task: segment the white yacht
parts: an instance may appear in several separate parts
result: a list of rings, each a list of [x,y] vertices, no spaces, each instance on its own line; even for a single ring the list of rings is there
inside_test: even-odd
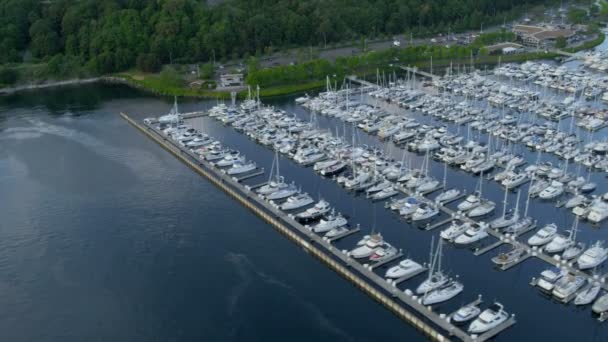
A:
[[[482,199],[479,205],[472,209],[468,212],[467,216],[472,218],[484,216],[490,213],[495,210],[496,205],[493,201],[485,199]]]
[[[553,296],[561,300],[563,300],[571,296],[578,291],[584,286],[586,282],[584,276],[577,276],[568,274],[566,275],[556,282],[552,292]]]
[[[253,162],[247,162],[243,163],[239,162],[235,162],[237,163],[232,164],[231,168],[227,170],[227,174],[230,175],[238,175],[246,173],[253,171],[257,168],[256,164]]]
[[[423,269],[423,266],[414,261],[410,259],[406,259],[401,261],[397,265],[390,268],[386,271],[385,277],[387,278],[396,279],[405,277],[413,274]]]
[[[564,260],[570,260],[575,258],[582,254],[586,247],[585,243],[581,242],[578,242],[573,245],[572,246],[567,248],[562,254],[561,258]]]
[[[491,259],[493,263],[500,266],[504,266],[509,265],[518,260],[525,254],[525,249],[522,247],[515,247],[507,252],[499,254]]]
[[[256,193],[266,196],[285,188],[287,188],[289,185],[285,182],[283,177],[277,177],[277,181],[270,181],[266,184],[256,190]]]
[[[438,244],[436,253],[433,254],[433,243],[434,239],[432,239],[431,244],[431,249],[430,266],[427,278],[417,287],[416,292],[419,295],[425,294],[446,284],[450,279],[443,273],[441,269],[442,253],[442,242],[440,239]]]
[[[478,193],[477,192],[467,196],[465,200],[458,204],[457,209],[460,211],[468,211],[480,205],[481,204],[481,200]]]
[[[570,237],[560,234],[556,234],[552,240],[545,246],[544,250],[548,253],[559,253],[574,245],[576,243]]]
[[[601,289],[601,286],[597,283],[593,283],[586,289],[581,292],[575,297],[574,304],[579,306],[582,305],[587,305],[593,302],[597,297]]]
[[[508,314],[504,311],[503,306],[499,303],[495,303],[491,307],[483,311],[470,325],[467,331],[472,334],[481,334],[492,329],[496,327],[508,319]]]
[[[465,232],[454,239],[453,242],[460,245],[471,244],[480,241],[488,236],[487,229],[487,224],[480,222],[479,224],[475,224],[468,228]]]
[[[577,262],[579,269],[583,270],[593,268],[599,265],[605,261],[608,257],[608,249],[604,247],[602,242],[598,241],[588,249],[578,258]]]
[[[396,255],[399,251],[393,246],[385,242],[380,248],[375,249],[375,250],[369,257],[370,261],[377,263],[390,259]]]
[[[349,231],[348,227],[344,226],[340,226],[342,227],[337,227],[329,231],[325,234],[325,237],[329,238],[333,238],[337,236],[345,233]]]
[[[288,186],[278,190],[270,194],[266,197],[268,200],[279,201],[284,200],[298,193],[298,189],[293,183],[288,185]]]
[[[591,206],[587,215],[587,219],[591,222],[596,224],[608,218],[608,203],[607,203],[603,201],[596,201],[594,205]]]
[[[554,238],[557,233],[557,225],[553,224],[548,224],[539,230],[532,236],[527,241],[530,246],[540,246],[548,243]]]
[[[239,162],[243,162],[245,161],[244,157],[239,155],[240,154],[229,154],[214,164],[218,167],[227,167],[231,166],[235,163]]]
[[[379,234],[373,234],[365,237],[357,243],[357,247],[349,253],[352,257],[357,259],[370,257],[377,249],[381,248],[384,242],[382,235],[378,233]]]
[[[309,221],[317,219],[329,212],[331,208],[330,207],[329,203],[324,200],[320,200],[320,201],[316,203],[314,207],[307,209],[307,210],[296,215],[295,218],[300,221]]]
[[[454,280],[450,280],[447,284],[426,293],[422,299],[422,304],[427,305],[431,305],[439,303],[444,302],[451,299],[457,295],[462,292],[464,287],[462,283]]]
[[[600,297],[594,302],[592,307],[592,311],[597,314],[601,314],[607,311],[608,311],[608,292]]]
[[[429,205],[425,203],[421,203],[412,216],[412,221],[421,221],[429,219],[439,214],[439,212],[438,208],[432,205]]]
[[[286,211],[298,209],[309,205],[314,202],[313,198],[306,193],[302,193],[290,197],[280,206],[281,210]]]
[[[554,268],[548,269],[541,272],[540,277],[537,281],[536,286],[547,292],[551,292],[558,280],[564,276],[564,272],[555,266]]]
[[[372,195],[371,198],[374,201],[379,201],[387,199],[396,195],[399,193],[393,186],[390,186]]]
[[[462,222],[452,221],[451,225],[447,228],[441,231],[440,236],[442,238],[446,240],[450,241],[454,239],[465,232],[470,226],[471,225],[467,222]]]
[[[333,229],[339,227],[344,226],[349,222],[341,214],[335,215],[333,213],[325,219],[321,219],[319,223],[313,226],[312,230],[316,233],[324,233],[328,232]]]
[[[455,188],[451,188],[453,189],[446,190],[441,193],[435,198],[435,202],[441,204],[448,202],[456,198],[460,195],[461,191]]]
[[[546,200],[554,199],[555,198],[561,195],[564,191],[564,187],[563,183],[556,181],[552,181],[550,185],[543,190],[538,194],[539,198]]]
[[[473,305],[469,304],[462,307],[458,309],[450,319],[452,322],[459,324],[469,321],[478,316],[482,312],[478,305]]]

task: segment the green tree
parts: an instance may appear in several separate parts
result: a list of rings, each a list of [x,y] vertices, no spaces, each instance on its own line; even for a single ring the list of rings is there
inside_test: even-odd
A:
[[[558,37],[556,40],[555,47],[559,49],[565,48],[567,44],[567,41],[565,37]]]
[[[8,68],[0,68],[0,84],[8,85],[12,85],[16,82],[18,77],[17,73],[14,69]]]

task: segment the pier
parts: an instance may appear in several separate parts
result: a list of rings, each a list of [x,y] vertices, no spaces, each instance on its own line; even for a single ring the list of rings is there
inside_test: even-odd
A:
[[[216,169],[210,164],[197,158],[194,154],[173,142],[163,137],[160,132],[149,126],[138,123],[122,112],[121,117],[134,127],[165,149],[200,175],[206,178],[219,188],[257,215],[291,240],[300,246],[375,300],[381,303],[399,317],[415,327],[432,340],[442,342],[451,341],[448,337],[438,331],[434,326],[442,329],[450,335],[467,342],[480,341],[486,340],[478,338],[474,339],[459,327],[453,325],[432,310],[421,304],[418,299],[401,291],[368,268],[355,261],[345,253],[336,249],[330,242],[323,239],[307,229],[289,216],[253,194],[244,186]],[[413,310],[416,314],[409,311]]]
[[[429,78],[433,80],[437,79],[440,77],[438,76],[424,71],[419,69],[416,67],[403,66],[399,66],[400,69]]]

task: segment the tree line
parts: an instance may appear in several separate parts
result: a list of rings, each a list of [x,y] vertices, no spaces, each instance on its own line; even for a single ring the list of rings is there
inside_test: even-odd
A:
[[[104,73],[127,69],[137,65],[141,69],[152,71],[158,69],[161,64],[186,62],[219,60],[259,54],[270,49],[308,45],[323,46],[334,42],[356,39],[363,36],[370,37],[408,32],[421,33],[464,30],[502,21],[504,16],[522,9],[524,4],[540,3],[544,0],[394,0],[228,0],[212,5],[200,0],[82,0],[78,1],[64,0],[43,1],[37,0],[0,0],[0,63],[19,62],[26,58],[47,61],[56,56],[67,56],[70,63],[76,59],[95,72]],[[64,59],[55,64],[64,64]]]

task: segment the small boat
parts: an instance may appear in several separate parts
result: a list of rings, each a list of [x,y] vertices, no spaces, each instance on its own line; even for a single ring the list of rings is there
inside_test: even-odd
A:
[[[365,237],[357,243],[357,247],[348,254],[354,258],[366,258],[371,256],[377,249],[381,248],[384,242],[382,235],[378,233],[379,234],[373,234]]]
[[[413,274],[421,270],[424,267],[414,261],[410,259],[406,259],[399,262],[399,264],[390,268],[386,272],[385,277],[395,279],[402,278]]]
[[[458,223],[454,220],[451,225],[447,228],[441,231],[440,236],[440,237],[449,241],[453,240],[454,239],[465,232],[470,226],[469,222],[464,222]]]
[[[564,191],[564,187],[563,183],[556,181],[552,181],[550,185],[538,194],[539,198],[546,200],[554,199],[555,198],[561,195]]]
[[[574,304],[577,305],[587,305],[593,302],[597,297],[601,289],[601,286],[597,283],[595,283],[591,285],[586,289],[581,292],[575,297]]]
[[[340,235],[345,233],[349,231],[349,229],[345,226],[340,226],[342,227],[338,227],[334,228],[326,233],[325,236],[325,237],[329,238],[333,238]]]
[[[521,233],[521,232],[525,230],[533,224],[534,224],[533,220],[529,217],[526,217],[507,227],[504,231],[505,233],[514,234],[516,235]]]
[[[461,191],[457,189],[454,188],[441,192],[435,199],[435,202],[441,204],[448,202],[456,198],[460,195]]]
[[[503,306],[499,303],[494,303],[491,307],[483,311],[470,325],[467,331],[472,334],[481,334],[492,329],[496,327],[508,319],[508,314],[504,311]]]
[[[422,299],[422,304],[427,305],[431,305],[439,303],[444,302],[451,299],[457,295],[462,292],[464,287],[462,283],[457,281],[451,280],[446,284],[427,293],[426,293]]]
[[[425,203],[421,203],[412,216],[412,221],[421,221],[429,219],[439,214],[439,212],[438,208],[432,205],[429,205]]]
[[[250,172],[256,169],[257,167],[255,163],[251,162],[245,163],[239,162],[235,162],[227,172],[228,175],[238,175]]]
[[[535,285],[547,292],[551,292],[558,280],[562,278],[564,274],[559,268],[555,267],[554,268],[548,269],[541,272],[540,277]]]
[[[556,234],[552,240],[545,246],[544,250],[548,253],[558,253],[562,252],[576,243],[570,237],[560,234]]]
[[[522,246],[518,248],[514,248],[511,250],[505,253],[501,253],[491,259],[493,263],[500,266],[504,266],[509,265],[517,261],[525,254],[525,250]]]
[[[398,194],[399,192],[392,186],[390,186],[372,195],[371,198],[374,201],[380,201],[394,196]]]
[[[330,207],[329,203],[323,200],[318,201],[314,207],[310,208],[305,211],[300,213],[295,216],[296,219],[303,222],[307,221],[311,221],[317,219],[321,217],[330,211]]]
[[[557,233],[557,226],[553,223],[545,226],[538,231],[532,236],[527,241],[530,246],[540,246],[548,243],[554,238]]]
[[[598,241],[592,246],[588,249],[578,258],[577,262],[579,269],[583,270],[596,267],[605,261],[608,257],[608,249],[604,248],[602,242]]]
[[[457,237],[453,240],[455,244],[463,245],[467,244],[471,244],[480,241],[488,236],[487,229],[487,224],[483,223],[478,223],[480,224],[475,224],[471,226],[462,234]]]
[[[306,206],[311,204],[314,202],[313,198],[306,193],[300,193],[302,194],[297,194],[288,198],[280,207],[281,210],[286,211],[292,210],[299,209]]]
[[[380,248],[377,248],[374,252],[370,257],[370,261],[377,263],[379,263],[388,260],[396,255],[397,255],[398,251],[395,247],[387,243],[383,243],[385,244]]]
[[[582,242],[579,242],[574,245],[568,248],[563,252],[561,256],[563,260],[570,260],[575,258],[582,254],[585,249],[586,245]]]
[[[270,194],[266,197],[268,200],[272,200],[277,201],[284,200],[299,192],[297,188],[294,184],[290,184],[290,185],[274,192]]]
[[[490,213],[495,210],[496,204],[492,201],[483,199],[478,206],[474,208],[468,212],[467,216],[472,218],[484,216]]]
[[[460,211],[468,211],[480,205],[481,203],[478,193],[476,193],[468,195],[464,201],[458,204],[457,209]]]
[[[607,311],[608,311],[608,292],[600,297],[594,302],[592,307],[592,311],[597,314],[601,314]]]
[[[345,226],[348,222],[341,214],[335,215],[333,213],[325,219],[321,219],[319,223],[313,226],[312,230],[316,233],[324,233],[328,232],[333,229],[338,227]]]
[[[556,283],[552,292],[553,296],[561,300],[563,300],[570,297],[584,286],[585,282],[585,278],[582,276],[576,276],[567,274],[563,277]]]
[[[451,321],[457,324],[461,324],[471,320],[476,317],[480,314],[481,310],[478,305],[473,305],[469,304],[462,307],[456,311],[449,321]]]

